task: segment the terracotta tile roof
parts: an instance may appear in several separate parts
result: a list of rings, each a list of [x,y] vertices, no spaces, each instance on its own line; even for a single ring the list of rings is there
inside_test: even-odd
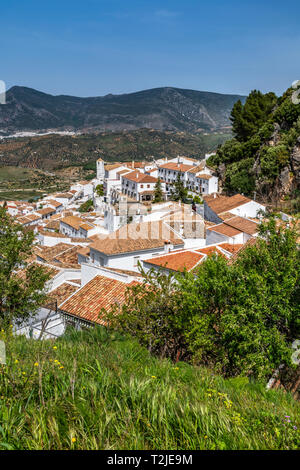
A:
[[[121,163],[120,163],[117,163],[113,164],[109,164],[105,165],[104,169],[107,171],[108,171],[121,167],[126,165]]]
[[[104,317],[98,318],[102,308],[109,312],[116,303],[121,306],[125,301],[125,295],[128,287],[137,283],[133,281],[133,282],[129,284],[113,279],[98,275],[89,282],[63,303],[60,306],[60,310],[68,314],[90,322],[105,325],[106,322]]]
[[[230,226],[240,231],[251,235],[255,234],[258,230],[259,226],[258,224],[242,217],[237,216],[230,219],[228,219],[223,223]]]
[[[241,231],[234,228],[224,223],[216,225],[210,227],[206,229],[212,231],[228,236],[229,237],[232,237],[242,233]]]
[[[43,246],[41,246],[39,251],[37,255],[42,259],[46,261],[52,261],[55,257],[69,249],[72,248],[72,245],[64,243],[58,243],[57,245],[49,247]]]
[[[76,284],[80,286],[81,286],[81,280],[79,279],[71,279],[67,282],[71,282]]]
[[[50,215],[50,220],[57,220],[61,218],[62,218],[62,214],[55,214],[51,216]]]
[[[77,250],[77,254],[79,254],[83,256],[88,257],[90,253],[90,248],[88,247],[81,247],[81,248]]]
[[[62,205],[63,204],[55,200],[51,199],[50,199],[46,202],[49,204],[53,205],[55,207],[61,207]]]
[[[79,246],[73,245],[69,245],[69,248],[63,251],[57,255],[53,256],[52,261],[60,264],[65,267],[74,268],[79,268],[78,262],[78,258],[77,254],[78,252]]]
[[[232,258],[231,256],[230,262],[233,263],[242,252],[249,247],[253,246],[258,243],[259,243],[259,238],[255,237],[256,238],[250,238],[247,242],[243,244],[237,252],[233,253]]]
[[[173,252],[157,257],[155,257],[144,260],[144,262],[153,265],[168,269],[169,270],[182,272],[185,268],[188,272],[197,266],[196,265],[204,258],[204,255],[193,251],[179,251],[181,252],[171,253]]]
[[[200,175],[196,176],[196,178],[208,180],[213,177],[212,176],[212,175],[201,173],[203,174],[198,174]]]
[[[15,218],[17,219],[15,220],[19,223],[24,225],[38,220],[41,220],[41,215],[33,214],[27,214],[27,215]]]
[[[60,224],[59,220],[51,220],[46,226],[45,224],[45,229],[55,230],[59,230],[60,226]]]
[[[68,225],[77,230],[83,225],[87,225],[83,219],[79,217],[75,216],[71,215],[73,216],[68,216],[61,219],[61,223],[62,222]],[[88,224],[89,228],[93,228],[90,224],[89,226]]]
[[[45,236],[56,238],[63,238],[61,239],[67,238],[69,239],[70,237],[66,235],[60,233],[44,230],[45,227],[40,227],[39,229],[38,227],[39,233],[40,235]]]
[[[204,169],[206,165],[205,166],[205,161],[202,162],[198,165],[193,167],[192,169],[188,170],[189,173],[196,174],[200,171],[202,171]]]
[[[128,169],[124,169],[117,172],[117,174],[122,175],[126,173],[129,173],[131,171],[128,167]]]
[[[28,214],[27,213],[26,218],[32,221],[39,220],[42,218],[39,215],[35,214]]]
[[[166,225],[161,221],[153,221],[151,222],[133,223],[126,225],[106,236],[98,235],[97,240],[89,246],[90,248],[109,255],[121,253],[126,253],[144,250],[149,250],[155,248],[163,247],[166,240],[170,240],[173,245],[183,245],[184,241],[180,238]]]
[[[69,211],[71,210],[67,211],[63,211],[61,217],[62,219],[62,215],[64,217],[73,216],[73,211]]]
[[[169,170],[174,170],[182,172],[186,172],[189,171],[194,168],[194,166],[180,163],[179,164],[174,162],[168,162],[170,163],[166,163],[159,166],[159,168],[161,168]]]
[[[157,180],[157,178],[151,176],[140,172],[138,171],[133,171],[123,176],[123,179],[127,179],[127,180],[139,183],[155,183]]]
[[[71,199],[73,196],[73,194],[69,193],[57,193],[59,194],[55,194],[54,197],[59,198],[64,198]]]
[[[195,251],[198,251],[200,253],[204,254],[208,256],[215,254],[223,256],[225,255],[218,249],[218,246],[208,246],[197,250]]]
[[[61,272],[61,270],[52,266],[44,265],[41,263],[40,263],[33,261],[33,262],[29,264],[34,265],[43,266],[46,272],[50,275],[50,279],[54,278],[57,274]],[[27,272],[23,269],[21,269],[17,271],[16,274],[20,279],[25,280],[26,278],[25,273]]]
[[[238,252],[244,245],[242,244],[237,244],[221,243],[219,246],[223,249],[232,254],[234,254]]]
[[[36,211],[38,213],[42,215],[44,215],[53,214],[55,211],[55,209],[51,208],[42,208],[44,209],[40,209]]]
[[[153,195],[155,192],[155,190],[144,190],[146,191],[139,192],[139,194],[144,195]]]
[[[80,286],[76,286],[66,283],[64,283],[54,290],[50,292],[47,298],[47,302],[57,301],[57,305],[59,305],[66,300],[75,292],[80,288]]]
[[[240,194],[236,194],[235,196],[229,197],[222,195],[217,194],[215,198],[213,195],[207,196],[203,198],[206,204],[217,214],[226,212],[247,203],[251,201],[250,199]]]
[[[231,219],[233,216],[234,215],[230,212],[222,212],[224,213],[220,213],[219,212],[218,217],[224,221],[228,220],[226,219]]]
[[[85,223],[84,223],[80,225],[80,228],[86,231],[88,231],[92,229],[93,228],[95,228],[89,224]]]

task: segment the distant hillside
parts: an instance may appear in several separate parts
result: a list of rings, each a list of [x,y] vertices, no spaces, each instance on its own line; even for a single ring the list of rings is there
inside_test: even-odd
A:
[[[240,98],[243,102],[245,97],[167,87],[147,90],[129,94],[115,95],[110,94],[102,97],[81,98],[69,96],[53,96],[30,88],[14,86],[7,93],[7,105],[0,105],[0,134],[34,130],[38,131],[50,129],[54,130],[96,131],[110,131],[131,130],[143,128],[150,128],[161,130],[196,132],[200,130],[210,131],[230,126],[229,116],[234,103]]]
[[[81,166],[91,161],[91,168],[95,168],[95,162],[100,155],[107,161],[152,160],[152,156],[158,158],[166,156],[173,157],[179,155],[187,155],[202,159],[205,153],[213,151],[232,135],[228,133],[210,133],[209,135],[180,133],[142,129],[137,131],[91,134],[71,136],[52,135],[0,140],[0,166],[10,165],[46,169],[52,169],[64,166],[76,165]]]

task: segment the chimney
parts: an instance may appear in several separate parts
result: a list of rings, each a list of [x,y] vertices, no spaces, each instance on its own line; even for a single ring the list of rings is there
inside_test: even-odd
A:
[[[164,243],[164,251],[165,253],[169,253],[170,249],[170,241],[168,240],[167,239]]]
[[[216,195],[218,194],[214,193],[214,199],[218,196]]]
[[[132,160],[132,167],[134,170],[134,160]]]

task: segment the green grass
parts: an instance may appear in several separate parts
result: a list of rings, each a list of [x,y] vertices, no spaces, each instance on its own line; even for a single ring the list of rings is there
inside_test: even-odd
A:
[[[206,369],[193,367],[184,363],[173,364],[168,361],[154,358],[134,341],[114,335],[107,336],[104,330],[98,329],[82,332],[71,332],[56,341],[38,341],[12,337],[6,338],[7,354],[7,365],[0,370],[0,449],[202,449],[299,449],[300,405],[290,395],[277,391],[267,391],[262,384],[251,384],[244,378],[225,380]]]
[[[0,183],[4,183],[9,180],[10,181],[25,181],[33,175],[33,171],[32,170],[20,167],[10,166],[0,166]]]
[[[25,191],[27,190],[17,191],[12,190],[10,191],[1,191],[0,189],[0,200],[10,200],[15,201],[13,200],[27,201],[32,198],[41,198],[43,194],[47,193],[44,191]]]
[[[65,180],[58,175],[46,173],[40,170],[11,166],[0,166],[0,200],[28,200],[32,198],[36,199],[42,197],[42,195],[63,190],[69,189],[69,182]]]

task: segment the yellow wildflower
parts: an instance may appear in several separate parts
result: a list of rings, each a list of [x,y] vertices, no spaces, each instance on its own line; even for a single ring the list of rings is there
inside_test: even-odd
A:
[[[38,362],[35,362],[34,365],[36,367],[38,367],[39,363],[38,365]]]
[[[19,363],[18,359],[16,359],[15,362],[16,364]]]
[[[72,439],[72,443],[75,443],[76,442],[76,438],[74,436]]]
[[[153,376],[150,377],[155,378],[157,377],[153,375]]]
[[[53,349],[56,350],[57,348],[57,346],[53,346]]]

